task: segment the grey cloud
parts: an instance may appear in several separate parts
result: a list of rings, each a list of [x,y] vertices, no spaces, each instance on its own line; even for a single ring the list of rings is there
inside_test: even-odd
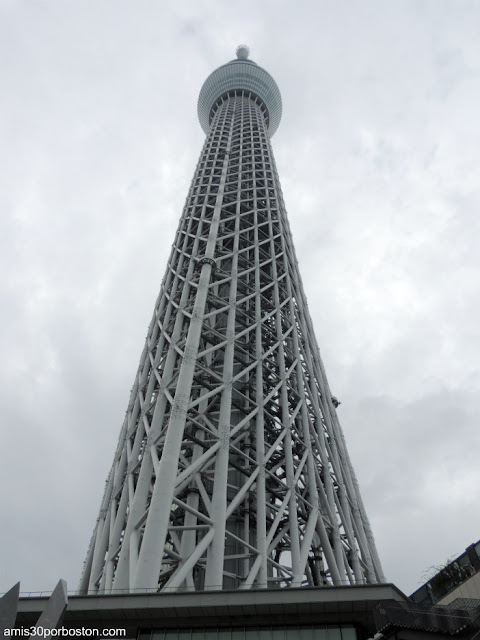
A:
[[[408,593],[416,587],[423,569],[461,551],[479,537],[478,498],[478,287],[480,267],[478,256],[478,83],[474,75],[478,51],[476,4],[351,2],[348,11],[330,2],[304,2],[292,9],[290,3],[245,1],[241,6],[208,0],[170,5],[149,1],[136,5],[120,0],[113,10],[94,1],[1,6],[0,70],[2,78],[0,109],[2,197],[0,270],[2,418],[4,437],[1,483],[8,489],[1,508],[11,526],[4,531],[2,591],[21,578],[23,590],[50,589],[62,575],[73,589],[77,583],[153,307],[203,137],[196,119],[196,99],[202,82],[214,67],[230,59],[242,40],[251,46],[252,58],[271,72],[282,90],[284,118],[273,143],[310,307],[332,389],[341,399],[340,415],[388,577]]]

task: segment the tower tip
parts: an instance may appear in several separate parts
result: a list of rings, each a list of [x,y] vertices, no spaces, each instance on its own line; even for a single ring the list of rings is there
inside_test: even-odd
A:
[[[243,44],[242,44],[237,47],[236,52],[237,58],[240,60],[244,60],[248,59],[248,58],[250,51],[248,46]]]

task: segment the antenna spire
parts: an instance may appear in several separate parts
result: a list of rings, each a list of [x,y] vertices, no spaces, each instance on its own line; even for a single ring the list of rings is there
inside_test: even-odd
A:
[[[242,44],[237,47],[236,52],[237,58],[240,60],[244,60],[248,59],[250,51],[248,46],[244,44]]]

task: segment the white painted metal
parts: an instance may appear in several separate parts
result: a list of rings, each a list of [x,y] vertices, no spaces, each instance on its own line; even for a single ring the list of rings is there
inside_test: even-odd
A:
[[[315,586],[384,582],[383,574],[316,343],[298,268],[270,142],[270,114],[278,127],[281,110],[278,89],[270,75],[246,59],[242,60],[242,86],[232,91],[232,83],[239,68],[236,61],[222,67],[221,80],[229,90],[220,96],[210,75],[207,101],[203,88],[202,124],[209,131],[191,186],[153,316],[80,584],[80,593],[108,593],[114,590],[186,590]],[[268,75],[264,96],[260,84],[255,93],[245,88],[245,69],[254,68],[253,82]]]

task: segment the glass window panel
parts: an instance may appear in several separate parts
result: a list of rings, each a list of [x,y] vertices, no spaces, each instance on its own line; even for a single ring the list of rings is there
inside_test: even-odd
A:
[[[353,626],[342,626],[341,628],[341,632],[342,640],[355,640],[357,639],[357,635],[356,630]]]
[[[272,632],[272,628],[262,628],[258,630],[257,635],[258,640],[273,640]]]
[[[314,640],[313,632],[313,628],[301,628],[298,630],[298,634],[299,640]]]
[[[226,628],[188,629],[156,630],[152,633],[144,632],[140,634],[138,640],[357,640],[356,629],[350,625],[341,626],[335,625],[323,625],[316,627],[285,627],[235,628]]]
[[[298,628],[287,628],[286,631],[286,640],[298,640],[298,635],[299,631]]]
[[[328,626],[326,630],[326,640],[342,640],[341,635],[340,628],[337,626]]]

